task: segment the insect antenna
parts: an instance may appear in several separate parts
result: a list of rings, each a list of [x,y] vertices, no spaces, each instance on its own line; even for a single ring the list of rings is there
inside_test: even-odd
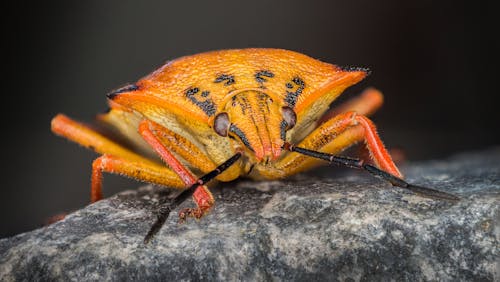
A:
[[[213,170],[209,172],[201,177],[194,183],[188,188],[179,193],[176,197],[169,201],[165,199],[160,202],[160,207],[157,213],[157,219],[145,237],[144,242],[147,244],[161,228],[163,226],[171,211],[177,207],[181,204],[188,198],[192,196],[195,191],[199,186],[207,183],[213,179],[226,170],[238,160],[242,155],[239,151],[237,153]]]
[[[419,195],[433,199],[444,200],[455,202],[460,200],[460,198],[454,195],[444,192],[436,190],[431,188],[423,187],[407,183],[406,181],[374,166],[369,164],[364,164],[363,160],[348,157],[338,156],[331,154],[319,152],[299,147],[294,146],[288,143],[285,143],[284,148],[289,151],[298,153],[315,158],[320,159],[342,166],[364,170],[376,177],[387,181],[393,185],[402,188],[407,189]]]

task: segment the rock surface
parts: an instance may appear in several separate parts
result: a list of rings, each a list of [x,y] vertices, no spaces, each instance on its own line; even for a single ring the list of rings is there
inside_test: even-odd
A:
[[[409,182],[436,188],[459,195],[463,200],[455,204],[423,198],[401,189],[394,188],[361,172],[343,170],[336,178],[315,177],[302,175],[286,181],[260,182],[243,181],[225,184],[212,190],[217,202],[211,213],[200,221],[191,220],[182,225],[177,224],[177,217],[172,215],[150,245],[143,245],[143,239],[155,219],[154,213],[159,198],[169,194],[163,189],[147,186],[135,191],[127,191],[68,215],[64,220],[37,230],[0,240],[0,280],[64,280],[90,281],[155,280],[241,280],[250,281],[273,280],[320,280],[361,281],[371,280],[422,281],[500,281],[500,147],[486,151],[463,154],[444,160],[409,164],[402,167]],[[194,205],[190,200],[181,207]]]

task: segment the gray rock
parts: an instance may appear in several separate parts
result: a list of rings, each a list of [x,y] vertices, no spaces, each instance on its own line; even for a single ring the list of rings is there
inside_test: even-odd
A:
[[[191,220],[181,225],[177,224],[177,217],[172,215],[150,245],[143,245],[143,239],[155,219],[154,212],[160,197],[168,196],[169,190],[148,186],[132,191],[127,191],[68,215],[65,219],[49,226],[0,241],[0,280],[75,280],[79,281],[126,280],[311,280],[315,279],[349,281],[383,280],[424,281],[499,281],[500,201],[500,147],[485,151],[459,155],[446,160],[415,163],[402,166],[409,182],[437,188],[460,196],[462,200],[456,204],[424,198],[377,180],[362,172],[344,170],[335,178],[301,175],[286,181],[262,182],[241,181],[226,184],[212,190],[217,202],[211,213],[199,221]],[[192,206],[193,202],[187,201],[182,207]],[[338,168],[320,169],[324,173]]]

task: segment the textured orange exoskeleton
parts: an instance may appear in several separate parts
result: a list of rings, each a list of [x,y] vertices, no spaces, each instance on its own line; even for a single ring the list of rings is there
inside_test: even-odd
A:
[[[214,200],[205,183],[213,178],[222,181],[230,181],[242,176],[258,179],[279,179],[309,169],[325,160],[346,166],[364,169],[400,187],[426,189],[406,183],[381,141],[373,123],[366,117],[382,105],[382,93],[374,89],[368,89],[358,97],[328,112],[329,106],[345,89],[366,77],[367,73],[364,69],[346,69],[316,60],[300,53],[278,49],[243,49],[215,51],[184,57],[171,61],[134,84],[127,85],[108,94],[110,111],[98,116],[100,130],[92,129],[59,113],[52,121],[52,131],[101,154],[92,164],[91,202],[101,199],[102,172],[117,173],[147,182],[185,190],[178,199],[192,195],[198,207],[181,211],[181,218],[188,216],[200,218],[213,206]],[[359,141],[364,141],[375,166],[364,164],[362,160],[333,156]],[[426,188],[438,198],[454,197]],[[196,174],[206,174],[199,179]]]

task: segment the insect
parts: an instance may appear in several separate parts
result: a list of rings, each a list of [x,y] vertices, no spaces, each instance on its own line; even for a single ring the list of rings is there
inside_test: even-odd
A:
[[[382,105],[382,94],[374,89],[368,89],[359,96],[331,110],[329,106],[346,88],[364,79],[368,72],[362,68],[343,68],[317,60],[296,52],[279,49],[241,49],[214,51],[175,59],[135,83],[124,86],[107,94],[110,110],[106,113],[97,116],[97,127],[91,127],[60,114],[53,118],[51,125],[53,132],[102,154],[92,163],[91,190],[91,203],[102,199],[102,172],[120,174],[147,182],[180,189],[179,195],[171,201],[164,203],[157,220],[145,238],[146,243],[158,232],[173,209],[192,195],[197,207],[183,209],[179,212],[180,222],[189,217],[200,218],[208,212],[214,204],[214,198],[205,184],[213,179],[230,181],[242,176],[258,179],[280,179],[304,171],[327,161],[338,165],[364,170],[397,186],[428,197],[453,201],[458,200],[456,196],[436,190],[406,183],[378,135],[374,124],[366,117]],[[374,165],[360,159],[338,156],[341,151],[364,140]]]

